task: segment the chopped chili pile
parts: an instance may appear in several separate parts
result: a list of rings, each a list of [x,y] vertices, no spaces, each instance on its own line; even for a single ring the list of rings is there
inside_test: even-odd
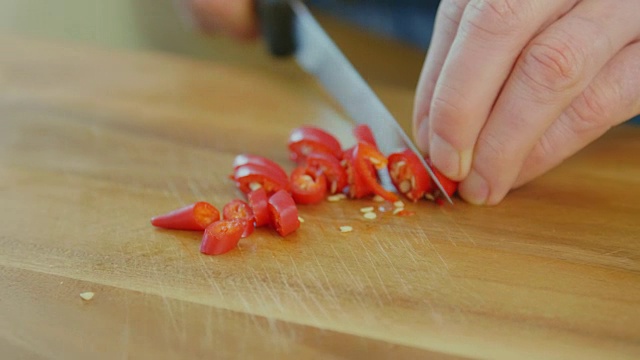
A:
[[[325,130],[312,126],[304,126],[294,129],[290,134],[288,143],[289,157],[297,165],[290,175],[276,162],[263,156],[252,154],[240,154],[235,157],[230,177],[247,200],[234,199],[224,205],[222,213],[212,204],[202,200],[150,219],[153,226],[165,229],[199,231],[203,232],[200,250],[203,254],[212,255],[224,254],[236,248],[241,239],[250,236],[257,227],[269,226],[282,237],[288,236],[296,231],[304,220],[299,216],[298,205],[317,204],[324,201],[335,202],[348,198],[356,199],[371,197],[373,201],[384,202],[393,208],[393,216],[412,216],[415,212],[407,210],[399,195],[414,203],[424,198],[442,205],[443,196],[433,182],[417,155],[408,149],[391,154],[387,157],[379,151],[373,132],[367,125],[358,125],[352,130],[357,145],[344,150],[337,139]],[[432,169],[449,197],[457,191],[458,183],[443,176],[437,169]],[[369,221],[379,218],[373,206],[360,208],[363,218]],[[390,191],[381,184],[382,175],[387,175],[397,192]],[[340,232],[352,232],[354,227],[344,225],[339,227]]]

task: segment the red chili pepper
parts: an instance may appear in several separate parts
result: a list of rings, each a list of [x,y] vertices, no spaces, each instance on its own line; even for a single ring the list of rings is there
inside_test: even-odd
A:
[[[364,179],[364,175],[358,172],[355,166],[355,161],[354,152],[357,147],[353,147],[346,150],[343,155],[342,165],[347,176],[348,190],[349,197],[359,199],[373,194],[373,190]],[[377,176],[376,170],[372,164],[369,164],[368,169],[368,176],[375,177]]]
[[[296,204],[313,204],[321,202],[325,198],[327,190],[327,180],[325,175],[307,166],[302,166],[295,168],[291,175],[290,181],[292,189],[292,196]]]
[[[297,230],[300,226],[297,207],[291,195],[287,192],[283,190],[280,190],[270,197],[268,203],[271,221],[272,225],[281,236],[285,236]]]
[[[225,253],[235,248],[239,241],[245,228],[242,220],[238,219],[232,219],[230,220],[221,220],[213,223],[206,228],[204,232],[200,248],[201,252],[208,255],[217,255]]]
[[[268,199],[266,191],[262,188],[249,192],[247,196],[249,204],[253,212],[255,219],[255,226],[260,227],[269,224]]]
[[[358,142],[365,142],[373,146],[378,150],[378,146],[372,131],[368,125],[364,124],[359,124],[354,127],[353,132],[354,137],[356,138]]]
[[[426,194],[432,191],[430,176],[422,164],[419,158],[413,151],[407,149],[401,152],[391,154],[388,159],[388,169],[391,180],[398,192],[404,195],[411,201],[416,202]]]
[[[436,168],[432,164],[430,158],[424,158],[431,167],[434,173],[434,174],[441,184],[444,190],[446,191],[447,195],[451,197],[457,191],[459,183],[450,179],[445,176]],[[434,193],[432,195],[437,198],[440,194],[439,190],[435,184],[432,184],[432,188]]]
[[[264,188],[268,195],[280,190],[290,191],[290,185],[287,177],[282,177],[278,171],[271,168],[253,164],[246,164],[236,168],[234,171],[234,179],[238,188],[246,194],[261,187]]]
[[[327,132],[319,128],[311,126],[305,126],[294,129],[289,136],[289,142],[290,158],[294,161],[301,163],[305,160],[306,156],[314,152],[324,152],[330,154],[339,159],[341,157],[342,153],[341,145],[335,137]]]
[[[166,214],[154,217],[150,220],[152,225],[161,228],[181,230],[190,230],[199,231],[203,230],[212,223],[220,219],[220,213],[214,206],[206,202],[197,202],[172,211]]]
[[[311,168],[319,171],[327,177],[327,186],[330,194],[341,193],[347,184],[347,175],[344,168],[341,166],[340,161],[331,154],[319,152],[308,154],[307,159],[307,165]]]
[[[288,175],[280,165],[272,160],[258,155],[246,154],[241,154],[236,156],[234,160],[233,165],[234,170],[241,166],[245,165],[250,164],[261,166],[271,169],[280,174],[281,178],[288,178]]]
[[[244,225],[244,230],[241,237],[244,238],[252,234],[255,228],[254,223],[254,216],[253,212],[251,208],[247,203],[243,201],[238,199],[234,199],[225,205],[223,209],[223,218],[227,220],[234,219],[238,219],[243,221]]]
[[[371,176],[370,166],[372,165],[378,170],[387,168],[387,158],[374,147],[374,146],[364,142],[359,142],[354,149],[354,163],[356,171],[361,174],[368,187],[372,189],[374,193],[389,201],[395,202],[399,199],[395,194],[385,189],[378,181],[377,176]]]

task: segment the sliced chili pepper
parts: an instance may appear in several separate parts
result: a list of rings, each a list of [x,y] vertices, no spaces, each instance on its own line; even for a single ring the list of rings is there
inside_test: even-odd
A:
[[[203,230],[212,223],[220,219],[220,213],[214,206],[206,202],[197,202],[159,216],[154,217],[150,220],[152,225],[161,228],[181,230],[190,230],[199,231]]]
[[[270,197],[268,202],[268,206],[270,214],[271,224],[281,236],[285,236],[297,230],[300,226],[297,207],[291,195],[287,192],[283,190],[280,190]]]
[[[420,199],[427,193],[432,191],[431,180],[427,171],[422,164],[418,156],[409,149],[400,152],[391,154],[388,158],[388,169],[391,180],[398,192],[404,195],[410,200],[416,202]]]
[[[299,166],[292,172],[290,180],[292,192],[292,196],[296,204],[313,204],[321,202],[325,198],[327,190],[327,180],[325,175],[307,166]]]
[[[233,219],[229,220],[221,220],[213,223],[206,228],[204,232],[200,248],[201,252],[208,255],[217,255],[225,253],[235,248],[240,240],[244,230],[245,229],[243,221],[239,219]]]
[[[354,137],[356,138],[358,142],[365,142],[373,146],[378,150],[378,146],[372,131],[370,127],[366,124],[359,124],[354,127],[353,132]]]
[[[444,190],[446,191],[447,195],[451,197],[457,191],[459,183],[450,179],[445,176],[436,168],[432,164],[430,159],[427,156],[425,159],[430,166],[434,173],[434,174],[441,184]],[[437,198],[441,195],[439,190],[435,184],[432,184],[433,193],[432,194],[433,197]]]
[[[372,189],[374,193],[389,201],[394,202],[398,200],[398,197],[393,193],[385,189],[378,181],[377,176],[371,176],[370,166],[372,165],[378,170],[387,168],[387,158],[372,145],[364,142],[359,142],[354,149],[354,164],[357,173],[361,174],[368,187]]]
[[[319,152],[315,152],[307,155],[307,165],[325,175],[327,179],[327,186],[330,194],[341,193],[347,184],[347,175],[344,168],[341,166],[340,161],[331,154]]]
[[[280,165],[274,161],[262,156],[250,154],[241,154],[236,156],[234,160],[233,165],[234,170],[241,166],[249,164],[257,165],[269,168],[280,174],[281,178],[288,178],[288,175]]]
[[[364,178],[364,175],[360,173],[356,170],[354,152],[356,148],[355,146],[348,149],[344,152],[341,164],[345,170],[347,176],[348,190],[349,197],[354,198],[362,198],[373,194],[373,191]],[[376,171],[373,165],[369,163],[368,170],[368,175],[375,178],[377,175]]]
[[[267,193],[263,188],[259,188],[259,189],[252,191],[247,194],[248,201],[251,208],[253,212],[255,220],[255,226],[260,227],[269,224],[268,199]]]
[[[243,201],[238,199],[234,199],[225,205],[223,209],[223,218],[228,220],[233,219],[238,219],[243,221],[244,225],[244,230],[241,237],[244,238],[252,234],[255,228],[254,221],[254,216],[253,212],[251,208],[247,203]]]
[[[317,152],[324,152],[332,155],[339,159],[342,155],[341,145],[335,137],[327,132],[319,128],[311,126],[303,126],[293,130],[289,137],[289,141],[290,159],[299,163],[303,162],[310,153]]]
[[[291,188],[287,177],[283,178],[278,171],[271,168],[253,164],[246,164],[236,168],[234,171],[234,179],[238,188],[246,194],[258,188],[264,188],[268,195],[280,190],[284,190],[289,191]]]

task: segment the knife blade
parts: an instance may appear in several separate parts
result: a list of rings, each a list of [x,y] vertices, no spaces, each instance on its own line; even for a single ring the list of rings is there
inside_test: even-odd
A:
[[[432,180],[449,203],[453,203],[432,169],[400,125],[358,72],[316,20],[301,0],[261,0],[259,7],[262,29],[272,54],[279,56],[293,55],[300,67],[313,76],[321,83],[326,91],[340,104],[347,115],[357,123],[366,124],[371,128],[380,149],[385,155],[408,148],[416,154]]]

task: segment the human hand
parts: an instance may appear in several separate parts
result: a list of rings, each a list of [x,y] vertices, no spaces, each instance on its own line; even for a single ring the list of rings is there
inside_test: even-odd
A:
[[[615,1],[593,0],[443,0],[437,14],[433,39],[417,88],[414,112],[414,134],[418,147],[429,154],[435,166],[450,178],[461,181],[459,192],[464,199],[475,204],[498,204],[511,189],[520,186],[554,167],[614,126],[640,113],[640,0]]]
[[[254,39],[258,34],[258,24],[254,1],[252,0],[174,0],[176,4],[198,28],[207,33],[220,33],[228,35],[237,39]]]

